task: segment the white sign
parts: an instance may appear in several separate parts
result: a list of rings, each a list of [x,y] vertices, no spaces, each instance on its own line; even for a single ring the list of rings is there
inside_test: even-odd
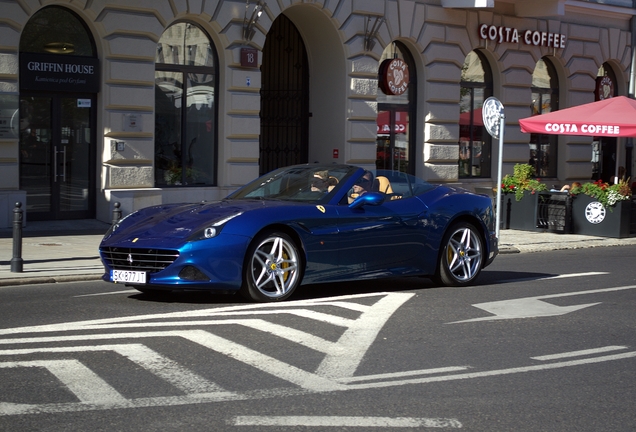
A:
[[[606,213],[605,207],[599,201],[595,201],[588,204],[585,210],[585,214],[586,218],[590,223],[595,224],[599,224],[605,219]]]
[[[141,114],[135,114],[132,113],[128,114],[123,114],[123,132],[141,132],[143,129],[143,118]]]
[[[488,97],[484,103],[482,109],[482,117],[484,125],[486,128],[488,133],[494,138],[499,138],[499,125],[500,121],[504,108],[500,101],[494,97]]]
[[[499,43],[518,43],[522,42],[527,45],[552,47],[561,49],[565,48],[566,36],[563,34],[541,31],[525,30],[521,35],[518,29],[500,26],[482,24],[479,29],[479,35],[481,39],[493,41]]]

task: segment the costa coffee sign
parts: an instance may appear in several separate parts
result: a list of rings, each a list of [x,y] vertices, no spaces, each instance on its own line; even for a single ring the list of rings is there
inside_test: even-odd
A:
[[[566,37],[564,34],[529,30],[521,31],[515,28],[482,24],[479,28],[479,38],[492,41],[499,43],[523,43],[527,45],[552,47],[553,48],[565,48]]]
[[[402,95],[407,91],[409,82],[409,71],[406,63],[403,59],[395,58],[393,59],[386,59],[381,63],[379,73],[379,81],[381,90],[388,95]]]
[[[614,85],[613,81],[610,77],[606,75],[607,76],[597,77],[596,83],[595,96],[596,96],[595,100],[598,101],[608,99],[614,96]]]

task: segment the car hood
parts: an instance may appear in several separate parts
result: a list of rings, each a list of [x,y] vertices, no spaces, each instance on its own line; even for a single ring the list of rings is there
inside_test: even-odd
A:
[[[160,242],[162,247],[176,247],[184,243],[201,230],[217,222],[236,214],[249,212],[266,207],[283,205],[283,203],[269,200],[224,200],[215,202],[190,204],[175,204],[158,206],[146,208],[133,213],[121,221],[118,227],[104,237],[103,245],[129,243],[134,243],[135,247],[152,245],[157,246]]]

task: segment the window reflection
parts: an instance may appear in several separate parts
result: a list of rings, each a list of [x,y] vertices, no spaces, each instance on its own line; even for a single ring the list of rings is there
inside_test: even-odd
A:
[[[215,92],[216,84],[215,55],[209,39],[202,30],[190,23],[177,23],[166,30],[158,43],[156,57],[155,88],[155,183],[161,186],[212,185],[216,184],[216,115]]]
[[[459,177],[490,177],[491,157],[491,139],[484,126],[482,116],[482,107],[485,100],[492,95],[492,80],[491,73],[486,60],[477,51],[473,51],[467,55],[462,70],[460,93],[460,111],[459,128],[460,132],[459,147]]]
[[[405,61],[409,67],[410,79],[406,92],[400,95],[388,95],[380,90],[377,97],[378,105],[376,144],[376,168],[381,169],[394,170],[413,174],[415,168],[409,161],[414,147],[413,143],[414,137],[410,134],[415,116],[416,96],[416,74],[414,62],[407,48],[399,42],[393,42],[386,47],[380,60],[380,64],[387,59],[399,58]]]
[[[532,115],[538,115],[548,113],[558,109],[558,81],[553,65],[546,59],[542,59],[537,62],[533,73],[532,88]],[[538,134],[531,134],[529,148],[529,164],[535,168],[536,175],[542,177],[557,177],[557,157],[558,135]]]

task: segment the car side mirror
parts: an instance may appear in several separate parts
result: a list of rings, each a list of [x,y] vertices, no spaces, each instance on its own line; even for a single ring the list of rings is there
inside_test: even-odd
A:
[[[383,204],[385,200],[385,195],[381,193],[375,192],[368,192],[356,198],[349,206],[349,208],[353,209],[361,207],[367,205],[377,206]]]

